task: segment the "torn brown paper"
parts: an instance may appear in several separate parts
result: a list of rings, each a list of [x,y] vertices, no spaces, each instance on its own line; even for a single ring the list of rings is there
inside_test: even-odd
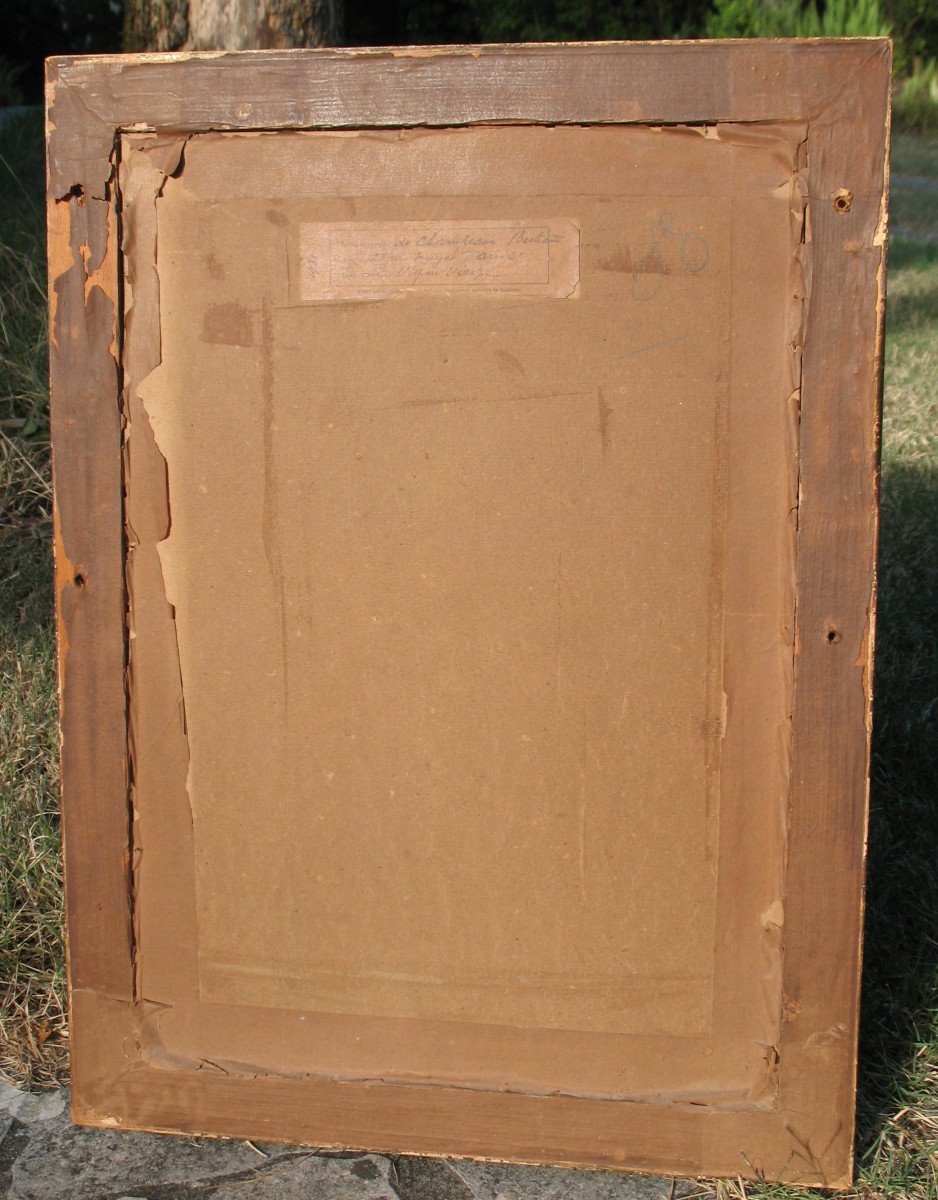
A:
[[[181,689],[157,705],[142,700],[173,675],[135,673],[134,738],[159,760],[167,702],[185,712],[186,788],[157,779],[135,790],[140,854],[137,923],[144,1033],[155,1057],[204,1057],[237,1069],[744,1104],[770,1104],[781,999],[779,904],[783,897],[792,641],[795,447],[790,424],[799,345],[792,286],[800,243],[796,127],[777,126],[758,135],[630,128],[504,128],[349,134],[204,135],[189,140],[184,168],[157,200],[161,364],[135,384],[162,459],[130,485],[168,490],[170,534],[152,540],[163,572],[147,574],[148,599],[173,605]],[[473,230],[559,230],[566,242],[541,241],[499,265],[497,286],[462,285],[445,271],[465,268]],[[460,243],[428,269],[399,241],[417,231]],[[141,624],[143,597],[133,632],[141,647],[167,634]]]

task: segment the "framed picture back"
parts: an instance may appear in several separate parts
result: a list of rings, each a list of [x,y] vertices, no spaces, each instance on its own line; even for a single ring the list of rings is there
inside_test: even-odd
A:
[[[48,62],[49,269],[63,791],[75,1119],[86,1124],[293,1141],[338,1147],[847,1185],[851,1169],[870,714],[890,51],[884,40],[423,48],[62,59]]]

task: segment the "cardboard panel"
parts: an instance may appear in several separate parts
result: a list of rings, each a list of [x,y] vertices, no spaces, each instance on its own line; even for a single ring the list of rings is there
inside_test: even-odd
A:
[[[794,597],[792,515],[795,469],[788,400],[797,381],[802,203],[795,161],[803,127],[757,131],[488,129],[353,136],[328,134],[204,135],[186,143],[183,168],[163,182],[165,148],[146,136],[127,138],[122,155],[131,306],[137,274],[157,266],[161,364],[130,384],[132,714],[139,846],[137,948],[140,995],[160,1004],[160,1050],[185,1054],[204,1025],[214,1060],[287,1068],[286,1009],[303,1071],[323,1070],[307,1040],[337,1026],[356,1048],[338,1075],[467,1080],[581,1094],[666,1095],[661,1058],[697,1065],[672,1072],[678,1093],[734,1102],[771,1100],[781,1007],[780,941]],[[358,260],[386,273],[387,249],[436,277],[388,276],[378,289],[360,268],[309,287],[310,244],[322,279],[329,244],[378,247]],[[767,287],[734,331],[734,257],[755,246]],[[741,806],[763,831],[760,877],[738,876]],[[521,245],[516,277],[463,276],[510,245]],[[166,502],[172,525],[140,539],[132,509]],[[180,902],[178,827],[191,820],[192,892]],[[726,579],[738,595],[729,616],[739,681],[724,679]],[[516,287],[536,278],[537,255],[561,288],[520,300]],[[268,187],[289,165],[307,180],[305,195]],[[717,902],[745,932],[724,955]],[[369,1058],[357,1033],[394,1027]],[[153,431],[148,464],[135,448],[138,421]],[[153,335],[130,326],[126,361]],[[751,430],[732,447],[734,410]],[[138,238],[138,205],[154,239]],[[271,1065],[271,1020],[281,1028]]]

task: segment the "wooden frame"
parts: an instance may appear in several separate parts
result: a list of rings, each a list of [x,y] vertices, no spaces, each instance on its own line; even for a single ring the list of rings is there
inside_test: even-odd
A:
[[[756,1177],[838,1188],[850,1184],[867,798],[877,519],[878,416],[882,359],[887,151],[891,48],[884,40],[773,42],[474,47],[53,59],[48,62],[48,194],[51,362],[63,814],[75,1118],[82,1124],[287,1140],[387,1151],[621,1167],[656,1172]],[[242,1077],[195,1070],[162,1071],[141,1061],[129,1035],[135,995],[128,765],[122,456],[119,210],[115,179],[121,133],[465,125],[481,123],[687,123],[807,121],[808,232],[811,268],[801,390],[795,690],[784,972],[785,1023],[778,1051],[779,1103],[774,1111],[710,1111],[692,1104],[655,1105],[452,1089]]]

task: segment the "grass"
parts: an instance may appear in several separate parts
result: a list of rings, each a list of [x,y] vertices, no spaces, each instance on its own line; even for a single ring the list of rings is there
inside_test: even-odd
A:
[[[47,425],[46,340],[42,184],[41,119],[36,115],[0,126],[0,563],[0,935],[0,1071],[10,1080],[32,1086],[55,1084],[68,1072],[62,925],[62,883],[58,827],[56,706],[50,548],[51,522]]]
[[[891,242],[883,438],[882,525],[869,880],[859,1086],[857,1200],[936,1200],[938,1193],[938,672],[938,243],[938,192],[896,186],[892,203],[902,235]],[[16,1082],[40,1087],[66,1078],[67,1065],[57,818],[57,789],[46,411],[39,118],[0,127],[0,555],[4,566],[0,580],[0,1071]],[[892,153],[896,173],[938,181],[938,142],[900,134]],[[725,1197],[820,1197],[767,1184],[723,1183],[704,1187]]]
[[[897,132],[894,129],[892,141],[891,166],[893,172],[900,175],[913,176],[935,180],[938,176],[938,137],[926,138],[911,133]]]

